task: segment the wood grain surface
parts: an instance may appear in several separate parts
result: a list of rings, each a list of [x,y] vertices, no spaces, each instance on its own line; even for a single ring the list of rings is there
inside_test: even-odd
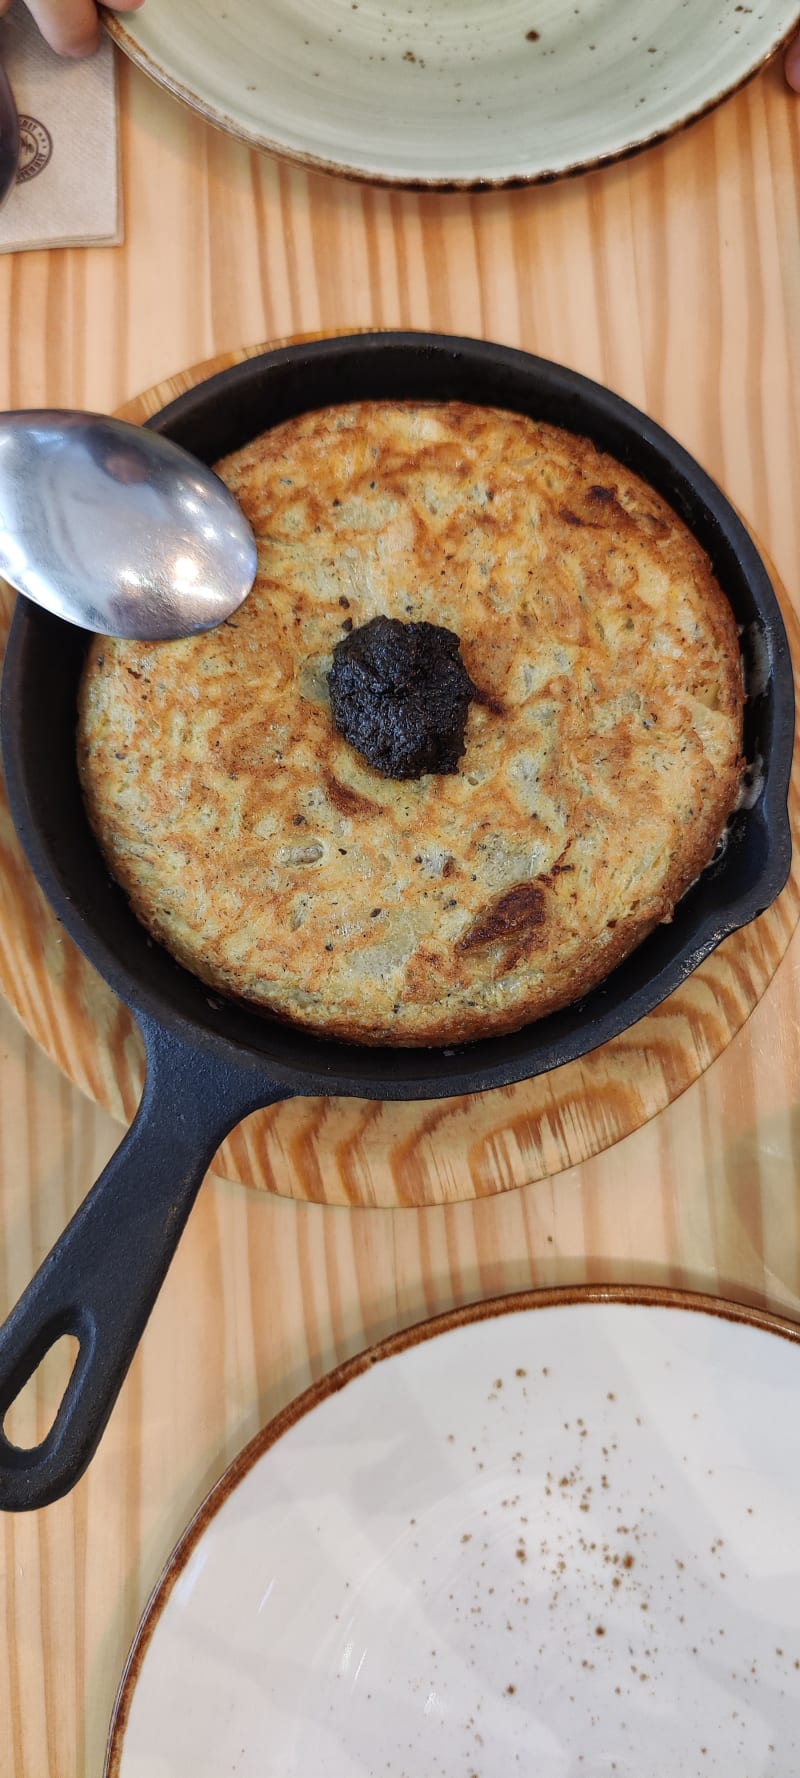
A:
[[[673,431],[720,480],[769,549],[793,601],[800,595],[800,229],[800,113],[775,66],[703,123],[642,157],[591,177],[534,191],[461,198],[389,194],[287,171],[213,132],[126,66],[120,70],[127,241],[120,249],[13,255],[0,261],[0,371],[2,404],[115,407],[184,366],[262,338],[353,325],[432,327],[493,337],[554,357],[610,384]],[[72,1496],[41,1513],[0,1522],[0,1778],[98,1778],[112,1698],[139,1612],[186,1517],[244,1439],[309,1381],[374,1338],[442,1308],[524,1286],[604,1280],[682,1284],[800,1314],[800,979],[800,943],[796,934],[768,990],[722,1056],[671,1107],[596,1158],[502,1195],[422,1210],[348,1210],[285,1200],[214,1178],[205,1186],[95,1462]],[[0,1009],[0,1211],[3,1235],[0,1311],[10,1307],[116,1142],[119,1127],[71,1086],[4,1007]],[[65,1373],[57,1353],[14,1412],[14,1436],[33,1439],[53,1414]]]

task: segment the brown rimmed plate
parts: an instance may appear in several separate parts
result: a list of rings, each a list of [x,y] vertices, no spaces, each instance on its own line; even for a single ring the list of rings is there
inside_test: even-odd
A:
[[[150,1601],[129,1658],[110,1732],[105,1778],[357,1778],[508,1777],[519,1769],[548,1778],[724,1773],[726,1778],[787,1778],[800,1757],[800,1434],[795,1407],[800,1377],[800,1328],[775,1316],[686,1292],[601,1287],[530,1293],[464,1309],[398,1335],[340,1368],[297,1400],[251,1442],[213,1490],[177,1547]]]
[[[140,13],[107,15],[108,27],[123,50],[159,82],[218,126],[254,146],[321,170],[395,185],[473,189],[548,180],[620,158],[681,129],[738,88],[776,52],[799,19],[795,0],[581,0],[497,0],[490,7],[471,0],[406,0],[401,8],[376,0],[274,0],[149,0]]]

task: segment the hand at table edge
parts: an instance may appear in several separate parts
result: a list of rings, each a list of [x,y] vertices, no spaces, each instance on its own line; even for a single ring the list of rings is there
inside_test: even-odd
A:
[[[24,0],[46,41],[58,54],[73,58],[82,58],[92,55],[97,49],[100,39],[100,20],[95,0]],[[130,11],[138,9],[144,0],[104,0],[110,9],[116,11]],[[14,0],[0,0],[0,17],[9,10]]]
[[[800,92],[800,32],[792,41],[786,53],[784,66],[787,82],[796,92]]]

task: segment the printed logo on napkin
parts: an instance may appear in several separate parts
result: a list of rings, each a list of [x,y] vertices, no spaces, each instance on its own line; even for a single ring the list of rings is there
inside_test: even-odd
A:
[[[19,117],[20,141],[20,155],[17,176],[17,183],[22,184],[36,177],[45,170],[52,156],[52,139],[45,125],[37,119],[21,115]]]
[[[16,184],[0,212],[0,252],[51,247],[116,244],[121,238],[119,187],[117,102],[113,45],[105,38],[95,56],[84,62],[58,57],[45,42],[28,8],[17,0],[9,12],[0,11],[0,56],[11,85],[20,121],[20,158]]]

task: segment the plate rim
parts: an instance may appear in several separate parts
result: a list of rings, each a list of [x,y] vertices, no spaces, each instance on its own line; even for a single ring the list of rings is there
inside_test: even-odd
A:
[[[110,1719],[102,1778],[120,1778],[124,1743],[132,1702],[146,1655],[170,1595],[211,1521],[262,1456],[312,1411],[377,1364],[457,1329],[515,1313],[592,1304],[679,1310],[749,1327],[800,1346],[800,1320],[742,1301],[678,1287],[641,1284],[592,1283],[527,1289],[464,1304],[401,1328],[334,1367],[292,1399],[251,1437],[219,1476],[189,1520],[173,1548],[149,1596],[128,1651]]]
[[[258,130],[252,130],[189,87],[140,44],[125,20],[125,15],[100,8],[105,29],[123,53],[149,77],[210,124],[252,149],[274,156],[278,161],[316,173],[391,190],[470,194],[505,191],[553,183],[624,162],[690,128],[744,88],[770,65],[788,46],[800,26],[800,7],[793,21],[747,71],[715,95],[665,127],[633,140],[622,148],[579,159],[562,168],[543,168],[538,171],[485,178],[479,176],[460,179],[437,175],[411,176],[370,170],[290,147]]]

